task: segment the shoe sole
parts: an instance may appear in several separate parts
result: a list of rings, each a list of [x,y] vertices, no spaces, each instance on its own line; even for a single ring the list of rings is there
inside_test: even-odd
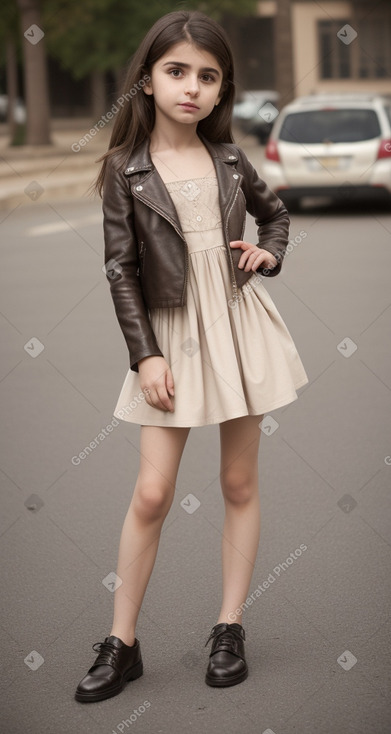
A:
[[[248,676],[248,668],[247,668],[239,674],[233,677],[229,678],[214,678],[207,675],[205,677],[205,681],[207,685],[214,687],[225,687],[237,684],[245,680]]]
[[[143,662],[141,660],[124,674],[124,683],[118,685],[114,688],[109,689],[95,693],[75,692],[75,698],[77,701],[86,703],[100,701],[114,696],[120,693],[125,686],[126,682],[139,678],[143,673]]]

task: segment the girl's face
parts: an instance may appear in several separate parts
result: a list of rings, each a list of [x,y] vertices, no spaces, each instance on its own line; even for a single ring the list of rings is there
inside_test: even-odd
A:
[[[143,87],[145,93],[154,95],[156,119],[157,124],[163,118],[174,123],[181,123],[185,125],[194,124],[208,116],[221,98],[220,91],[223,80],[223,72],[214,56],[208,52],[195,46],[188,42],[181,42],[171,47],[152,67],[150,82]]]

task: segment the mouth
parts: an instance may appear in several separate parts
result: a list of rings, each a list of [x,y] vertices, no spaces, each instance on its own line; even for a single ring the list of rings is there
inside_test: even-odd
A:
[[[184,108],[191,109],[200,109],[195,104],[191,103],[181,103],[180,106]]]

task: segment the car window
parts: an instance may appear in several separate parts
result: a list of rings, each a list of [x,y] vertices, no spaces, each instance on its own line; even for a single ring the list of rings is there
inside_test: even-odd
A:
[[[279,138],[285,141],[300,143],[320,143],[326,140],[333,142],[351,142],[367,140],[381,136],[381,131],[376,111],[369,109],[324,109],[322,110],[310,110],[302,112],[288,114],[284,121],[280,131]]]

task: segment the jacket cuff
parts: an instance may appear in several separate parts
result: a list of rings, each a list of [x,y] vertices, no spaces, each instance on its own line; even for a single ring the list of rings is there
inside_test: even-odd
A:
[[[159,356],[164,357],[163,353],[162,353],[159,348],[157,352],[152,352],[152,354],[149,350],[147,353],[143,352],[137,356],[137,359],[135,359],[134,355],[129,355],[130,363],[130,369],[135,372],[139,373],[138,362],[142,359],[146,357],[153,356]]]

